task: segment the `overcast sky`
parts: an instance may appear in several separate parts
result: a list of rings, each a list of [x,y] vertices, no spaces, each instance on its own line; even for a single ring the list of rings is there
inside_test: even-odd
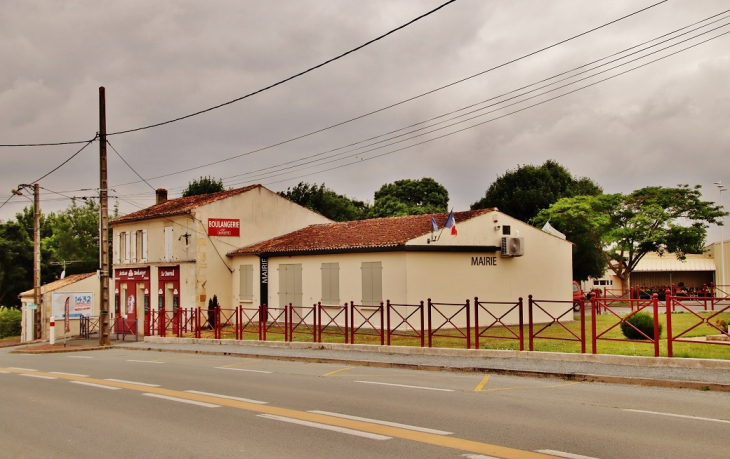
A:
[[[371,202],[378,187],[399,179],[432,177],[448,189],[455,210],[467,210],[499,175],[522,164],[539,164],[554,158],[578,177],[588,176],[609,192],[629,192],[647,185],[701,184],[707,201],[720,199],[714,181],[730,181],[730,34],[586,89],[428,143],[415,144],[507,114],[729,31],[730,12],[716,18],[720,21],[657,47],[647,53],[720,26],[716,31],[590,79],[544,95],[538,94],[591,74],[585,74],[495,106],[483,107],[520,94],[525,90],[473,107],[480,112],[393,139],[415,128],[358,143],[509,92],[613,54],[730,9],[728,0],[672,0],[602,29],[424,97],[326,131],[213,166],[161,178],[155,177],[248,153],[357,117],[495,67],[648,6],[659,0],[461,0],[357,52],[278,87],[205,114],[157,128],[109,137],[110,144],[155,188],[167,188],[175,198],[191,179],[211,175],[233,188],[257,182],[277,192],[302,181],[322,184],[350,197]],[[0,13],[0,144],[88,140],[98,131],[98,87],[106,87],[108,132],[127,130],[176,118],[232,100],[288,77],[360,45],[440,5],[446,0],[323,0],[209,1],[3,0]],[[38,179],[71,156],[81,145],[0,149],[0,204],[15,186]],[[93,143],[67,164],[40,182],[42,187],[71,196],[94,196],[98,187],[98,142]],[[154,191],[134,174],[110,148],[109,182],[124,214],[154,204]],[[64,209],[70,201],[43,190],[43,211]],[[0,220],[9,219],[29,201],[16,196],[0,210]],[[640,56],[635,55],[593,71],[600,71]],[[436,129],[476,115],[483,116],[432,132]],[[420,129],[464,112],[421,124]],[[717,228],[710,230],[710,239],[720,239]]]

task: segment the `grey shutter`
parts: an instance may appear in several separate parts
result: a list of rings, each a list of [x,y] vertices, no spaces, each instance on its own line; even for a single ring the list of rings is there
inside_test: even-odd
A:
[[[240,265],[240,285],[239,300],[253,300],[253,265]]]
[[[379,305],[382,300],[382,262],[363,262],[361,267],[362,271],[362,305],[376,306]]]
[[[321,267],[322,287],[322,297],[321,301],[325,304],[331,304],[332,300],[331,293],[331,268],[329,263],[322,263]]]
[[[302,275],[302,264],[294,265],[293,273],[294,281],[293,299],[292,304],[298,306],[302,306],[303,298]]]

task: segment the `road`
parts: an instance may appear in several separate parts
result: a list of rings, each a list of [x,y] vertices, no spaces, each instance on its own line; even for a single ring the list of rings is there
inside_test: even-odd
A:
[[[640,387],[489,375],[373,368],[116,349],[100,351],[34,355],[12,354],[0,349],[0,456],[33,458],[164,457],[310,458],[331,457],[505,458],[727,458],[730,434],[730,394],[724,393]]]

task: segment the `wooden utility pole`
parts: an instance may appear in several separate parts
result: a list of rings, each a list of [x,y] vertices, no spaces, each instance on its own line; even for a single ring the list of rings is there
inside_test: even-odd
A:
[[[107,160],[106,137],[105,92],[105,87],[99,87],[99,119],[100,123],[99,134],[100,158],[100,227],[99,244],[100,248],[99,252],[100,260],[100,287],[99,340],[100,346],[106,346],[110,344],[109,293],[109,277],[108,204]]]
[[[40,289],[41,277],[40,223],[40,204],[39,191],[40,187],[38,183],[33,184],[34,192],[34,243],[33,260],[34,302],[36,306],[34,317],[34,339],[42,339],[42,333],[43,329],[42,322],[42,313]]]

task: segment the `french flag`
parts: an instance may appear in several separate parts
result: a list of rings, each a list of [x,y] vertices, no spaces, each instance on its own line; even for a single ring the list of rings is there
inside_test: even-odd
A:
[[[449,215],[444,226],[445,227],[451,229],[451,233],[452,237],[457,235],[457,231],[454,213],[452,209]]]

